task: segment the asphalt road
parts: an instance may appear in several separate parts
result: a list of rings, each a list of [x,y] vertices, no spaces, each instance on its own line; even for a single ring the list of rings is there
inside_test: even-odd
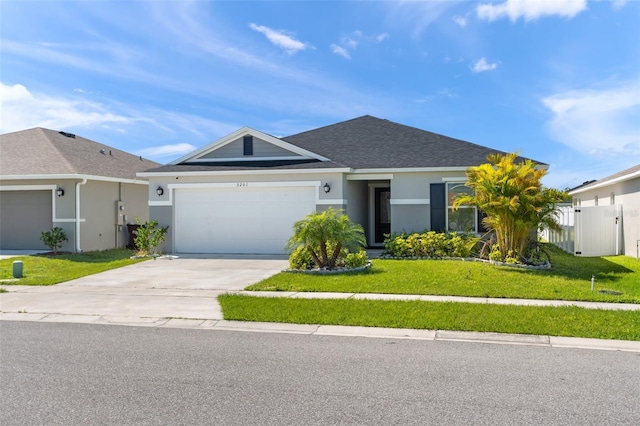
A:
[[[640,425],[640,353],[493,344],[216,331],[53,323],[0,322],[0,422],[3,426],[36,424],[57,425],[101,424],[108,425],[269,425],[420,424],[593,424]]]

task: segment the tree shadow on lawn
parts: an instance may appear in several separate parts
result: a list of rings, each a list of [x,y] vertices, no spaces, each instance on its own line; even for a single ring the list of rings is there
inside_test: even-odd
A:
[[[637,270],[630,269],[622,265],[601,257],[568,257],[572,255],[557,255],[551,257],[551,269],[540,271],[520,270],[521,273],[532,273],[543,276],[557,276],[570,279],[585,280],[591,280],[592,277],[601,282],[605,281],[612,282],[619,281],[623,274],[637,274],[640,281],[640,262]]]

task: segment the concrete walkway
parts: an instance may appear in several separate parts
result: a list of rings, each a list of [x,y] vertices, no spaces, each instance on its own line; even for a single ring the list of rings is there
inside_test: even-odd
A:
[[[360,300],[364,299],[373,300],[388,300],[436,302],[449,302],[528,306],[546,306],[559,307],[574,306],[587,309],[619,310],[632,311],[640,311],[640,304],[612,303],[571,301],[528,299],[496,298],[474,297],[446,296],[422,295],[387,294],[365,293],[341,293],[319,292],[277,292],[255,291],[239,291],[234,293],[251,296],[318,299],[353,299]]]
[[[272,297],[397,300],[416,300],[432,302],[456,302],[537,306],[577,306],[590,309],[640,310],[640,305],[610,303],[578,302],[438,296],[341,293],[275,292],[247,292],[242,290],[247,286],[270,276],[287,267],[286,256],[181,256],[177,258],[168,257],[136,264],[52,286],[1,286],[9,292],[0,294],[0,320],[13,321],[36,321],[126,325],[135,326],[192,328],[202,330],[240,330],[245,331],[336,335],[437,340],[448,340],[514,344],[522,344],[634,351],[640,352],[640,342],[566,338],[547,336],[513,335],[509,334],[329,326],[236,322],[224,321],[217,297],[225,293]]]

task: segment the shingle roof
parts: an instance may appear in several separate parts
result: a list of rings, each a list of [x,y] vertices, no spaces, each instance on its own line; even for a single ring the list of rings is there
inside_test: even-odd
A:
[[[315,169],[332,168],[377,169],[436,168],[463,168],[486,163],[488,154],[504,152],[450,137],[366,115],[358,118],[280,138],[286,142],[329,159],[326,163],[314,160],[302,161],[265,162],[209,163],[168,165],[147,171],[175,173],[175,172],[204,171],[219,172],[245,170]],[[542,161],[537,164],[545,165]]]
[[[450,137],[366,115],[361,117],[282,138],[285,141],[326,157],[334,161],[356,169],[401,168],[453,167],[467,167],[486,163],[488,154],[504,152]]]
[[[136,179],[136,173],[142,171],[159,166],[159,164],[91,140],[67,133],[43,128],[35,128],[21,131],[0,135],[0,176],[50,175],[66,175],[73,174],[99,176],[126,179]]]
[[[636,177],[640,172],[640,164],[632,167],[621,171],[601,179],[588,181],[576,187],[569,190],[569,193],[573,193],[576,191],[581,192],[586,191],[594,187],[598,187],[606,185],[608,182],[624,180],[630,178]]]

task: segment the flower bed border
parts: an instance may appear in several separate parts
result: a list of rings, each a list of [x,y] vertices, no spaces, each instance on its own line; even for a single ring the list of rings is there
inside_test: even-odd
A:
[[[336,274],[352,272],[356,272],[366,270],[371,268],[371,260],[366,265],[354,268],[348,268],[344,267],[333,269],[328,269],[324,268],[320,269],[287,269],[282,272],[295,273],[308,274],[323,275]]]
[[[382,255],[378,258],[384,259],[397,260],[448,260],[469,261],[487,263],[498,266],[502,266],[533,270],[551,270],[551,264],[547,261],[539,265],[531,265],[512,263],[502,262],[491,260],[476,258],[472,257],[468,258],[458,257],[434,257],[398,256]]]

